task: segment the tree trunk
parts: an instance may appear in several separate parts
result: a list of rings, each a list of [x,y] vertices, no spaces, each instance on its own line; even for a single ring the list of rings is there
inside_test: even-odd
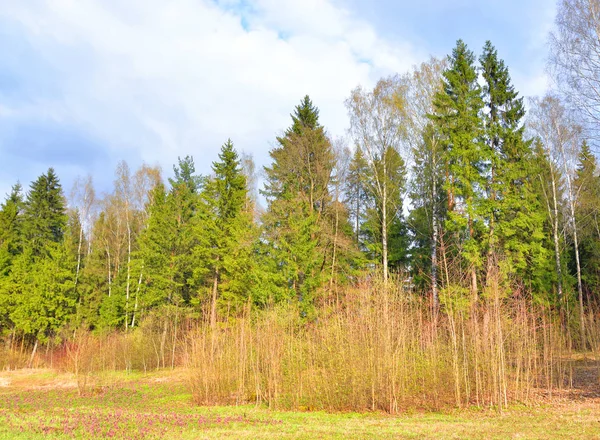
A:
[[[575,213],[575,199],[571,180],[571,176],[567,167],[567,162],[564,156],[564,151],[562,151],[563,155],[563,161],[567,183],[567,187],[569,195],[569,202],[571,218],[573,230],[573,236],[575,252],[577,279],[578,297],[580,317],[580,333],[582,348],[585,349],[587,344],[586,339],[585,318],[581,270],[579,250],[578,244],[577,225]]]
[[[553,204],[553,236],[555,251],[555,260],[557,275],[557,283],[558,297],[560,308],[562,309],[563,292],[562,279],[562,273],[560,253],[559,238],[558,209],[558,205],[556,184],[556,180],[552,172],[551,182],[552,186]]]
[[[128,314],[129,310],[130,288],[130,283],[131,261],[131,227],[129,218],[129,214],[127,212],[127,221],[128,243],[127,270],[126,281],[126,293],[125,316],[125,329],[128,330]],[[127,211],[129,208],[127,205]]]
[[[210,319],[211,327],[214,330],[216,327],[216,311],[217,299],[218,283],[218,279],[219,273],[218,268],[215,268],[215,272],[213,282],[212,294],[211,309],[211,315]]]
[[[382,249],[383,271],[384,284],[387,289],[388,277],[388,250],[387,211],[387,180],[386,182],[387,176],[384,176],[383,194],[382,201]]]
[[[28,365],[28,368],[32,368],[33,363],[38,346],[38,339],[36,336],[35,342],[31,355]]]
[[[437,196],[437,187],[436,178],[434,175],[433,182],[433,186],[432,193],[433,191],[432,204],[432,231],[431,258],[431,272],[432,294],[434,312],[436,314],[439,308],[438,277],[437,245],[438,239],[438,228],[436,204]]]
[[[79,276],[81,263],[81,252],[83,236],[83,226],[80,226],[79,239],[78,246],[77,261],[76,274],[74,284],[75,291],[76,290],[78,283]]]
[[[478,299],[478,292],[477,275],[475,266],[471,263],[471,292],[474,305]],[[469,215],[468,221],[469,235],[469,239],[473,239],[474,232],[473,221],[472,217]]]
[[[108,282],[108,295],[109,299],[111,297],[112,285],[111,259],[110,250],[107,242],[105,247],[107,255],[107,262]]]
[[[334,236],[332,255],[331,274],[329,287],[330,294],[333,288],[333,281],[335,272],[335,268],[337,252],[337,243],[339,223],[339,207],[336,203]]]
[[[131,327],[135,327],[136,314],[138,307],[138,302],[140,289],[142,281],[144,266],[142,265],[141,269],[135,296],[135,301],[133,315],[132,320]]]

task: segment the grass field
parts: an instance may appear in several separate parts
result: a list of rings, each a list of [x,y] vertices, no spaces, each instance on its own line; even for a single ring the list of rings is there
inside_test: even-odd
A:
[[[94,379],[80,396],[75,378],[70,375],[49,370],[19,370],[0,373],[0,439],[124,438],[129,439],[200,439],[223,438],[272,439],[286,438],[301,439],[336,438],[350,439],[403,438],[545,439],[550,438],[589,439],[600,438],[600,399],[588,389],[553,397],[537,407],[512,407],[500,414],[492,410],[474,408],[437,413],[409,413],[394,417],[378,413],[347,413],[329,414],[321,412],[280,412],[257,406],[199,407],[193,405],[185,383],[185,370],[147,374],[129,374],[117,373]]]

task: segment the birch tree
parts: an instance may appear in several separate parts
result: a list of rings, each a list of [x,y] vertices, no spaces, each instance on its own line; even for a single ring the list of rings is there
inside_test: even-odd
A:
[[[390,226],[395,221],[401,199],[393,197],[399,182],[393,182],[394,175],[390,160],[399,156],[406,132],[406,114],[404,90],[398,86],[398,78],[391,77],[379,81],[372,91],[365,90],[360,86],[353,90],[346,103],[350,119],[350,132],[354,141],[363,152],[367,163],[372,173],[373,182],[372,187],[380,208],[378,220],[381,228],[381,259],[383,278],[386,285],[389,275],[389,251],[388,247]]]

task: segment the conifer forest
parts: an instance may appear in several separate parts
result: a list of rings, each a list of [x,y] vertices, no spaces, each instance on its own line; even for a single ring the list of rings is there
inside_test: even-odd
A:
[[[588,20],[598,2],[575,0],[559,3],[556,32],[551,35],[549,68],[557,87],[543,97],[524,97],[514,87],[509,67],[491,41],[476,49],[458,40],[445,58],[431,58],[408,71],[380,79],[372,88],[361,86],[347,92],[348,132],[344,138],[332,138],[320,116],[318,101],[300,95],[286,127],[274,127],[269,163],[259,167],[243,147],[245,139],[224,139],[218,157],[204,158],[191,151],[168,170],[145,164],[133,170],[124,160],[115,168],[113,188],[103,193],[95,188],[93,175],[78,178],[72,188],[65,188],[53,166],[30,182],[16,182],[0,206],[0,368],[44,366],[64,368],[83,378],[102,370],[146,371],[184,367],[191,371],[188,383],[196,404],[264,403],[276,408],[401,412],[407,408],[482,407],[506,408],[512,404],[535,402],[539,392],[566,389],[574,382],[569,356],[600,351],[600,170],[598,160],[600,45],[596,28]],[[211,173],[197,173],[198,160],[212,161]]]

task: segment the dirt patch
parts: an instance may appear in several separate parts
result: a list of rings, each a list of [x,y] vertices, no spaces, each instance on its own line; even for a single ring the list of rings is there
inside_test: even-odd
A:
[[[0,373],[0,387],[7,387],[25,389],[43,389],[72,388],[77,387],[77,383],[73,375],[66,373],[59,373],[53,370],[47,369],[21,369],[19,370],[5,371]]]

